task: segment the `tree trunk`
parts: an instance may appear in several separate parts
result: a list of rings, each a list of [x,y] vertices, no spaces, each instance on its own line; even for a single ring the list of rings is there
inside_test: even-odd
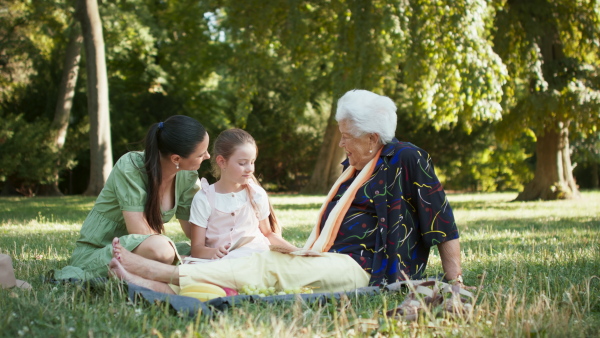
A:
[[[561,116],[558,111],[544,113],[553,115],[546,117],[548,122],[544,122],[541,132],[537,139],[536,148],[537,161],[534,178],[516,198],[522,201],[540,199],[544,200],[567,199],[578,198],[580,194],[572,174],[568,136],[568,124],[550,116]],[[528,1],[508,0],[508,4],[519,16],[527,38],[538,46],[541,56],[543,80],[548,84],[548,88],[539,93],[537,88],[531,87],[532,95],[543,95],[547,97],[537,97],[546,100],[550,97],[560,102],[555,93],[561,93],[568,82],[563,75],[571,61],[565,55],[560,33],[557,22],[549,9],[552,7],[548,0]],[[555,109],[561,109],[558,103]]]
[[[52,128],[56,131],[54,144],[56,153],[60,153],[65,143],[71,110],[75,93],[76,84],[78,77],[79,67],[81,56],[81,45],[83,40],[83,36],[76,20],[72,25],[68,44],[66,49],[64,66],[54,118],[52,124]],[[54,169],[55,182],[41,187],[41,194],[53,196],[63,196],[62,192],[58,188],[60,161]]]
[[[568,136],[568,126],[560,122],[558,128],[546,128],[543,135],[541,135],[537,138],[536,149],[536,168],[533,180],[527,184],[523,191],[518,196],[516,200],[520,201],[539,200],[571,199],[580,197],[578,189],[572,174]]]
[[[78,16],[81,23],[84,39],[86,58],[88,101],[88,111],[90,118],[90,180],[84,195],[98,195],[102,189],[111,171],[113,162],[112,156],[108,92],[108,84],[102,28],[101,21],[96,0],[79,0],[78,7]]]
[[[302,193],[313,194],[324,194],[328,192],[330,188],[340,175],[342,171],[342,167],[340,164],[344,157],[344,150],[338,146],[340,141],[341,135],[339,132],[338,125],[335,119],[335,103],[331,107],[330,115],[325,132],[323,142],[316,162],[314,171],[308,184],[302,189]]]

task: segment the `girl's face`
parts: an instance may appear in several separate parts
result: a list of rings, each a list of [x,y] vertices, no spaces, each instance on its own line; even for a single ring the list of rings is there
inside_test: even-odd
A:
[[[195,151],[186,158],[181,157],[179,164],[181,170],[185,170],[196,171],[200,168],[202,161],[210,158],[210,155],[208,151],[209,141],[209,137],[206,133],[204,140],[196,146]]]
[[[219,161],[218,162],[221,169],[221,178],[235,184],[243,185],[247,184],[255,168],[254,164],[257,156],[257,150],[254,144],[247,143],[237,147],[228,160],[223,159]]]

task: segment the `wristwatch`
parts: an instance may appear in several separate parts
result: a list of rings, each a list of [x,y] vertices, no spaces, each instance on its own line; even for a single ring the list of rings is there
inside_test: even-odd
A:
[[[448,284],[453,285],[458,283],[463,284],[463,281],[462,274],[459,274],[455,279],[449,280],[447,282]]]

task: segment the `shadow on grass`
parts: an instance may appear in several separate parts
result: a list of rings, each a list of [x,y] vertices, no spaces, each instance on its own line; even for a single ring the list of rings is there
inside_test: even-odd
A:
[[[523,208],[519,203],[511,203],[511,201],[497,202],[499,201],[450,201],[450,204],[453,210],[505,210],[515,210]]]
[[[567,230],[569,232],[586,229],[600,231],[600,217],[593,218],[585,217],[543,218],[538,217],[524,218],[526,217],[514,218],[508,218],[503,220],[493,219],[482,219],[465,223],[463,226],[459,226],[459,231],[467,232],[471,232],[475,230],[488,230],[497,232],[502,230],[527,231],[550,231],[563,234],[568,236]]]
[[[49,230],[45,231],[11,231],[3,234],[0,238],[0,247],[3,253],[9,253],[12,255],[24,256],[31,255],[39,255],[48,256],[52,255],[61,256],[66,256],[70,257],[71,253],[75,247],[75,243],[79,236],[79,231],[63,230]]]
[[[0,198],[0,225],[8,223],[25,224],[34,221],[41,223],[55,222],[72,224],[75,223],[82,223],[89,212],[92,208],[95,201],[95,197],[69,196],[63,197],[37,197],[33,198],[7,197]]]
[[[472,225],[462,231],[461,248],[466,257],[463,267],[469,277],[468,284],[478,284],[475,275],[481,275],[485,270],[488,276],[485,284],[495,291],[500,284],[505,288],[513,282],[512,288],[522,289],[528,292],[532,289],[539,293],[540,285],[549,291],[556,292],[574,284],[578,284],[600,272],[600,257],[596,254],[600,233],[600,222],[587,218],[583,221],[579,218],[567,218],[541,221],[538,219],[526,218],[511,220],[486,220],[477,222],[482,226]]]

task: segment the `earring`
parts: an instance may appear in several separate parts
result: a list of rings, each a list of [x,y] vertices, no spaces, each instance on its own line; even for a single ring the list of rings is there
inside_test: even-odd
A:
[[[174,164],[176,165],[176,169],[179,170],[179,164],[178,163]]]
[[[370,148],[369,153],[372,153],[372,150]]]

